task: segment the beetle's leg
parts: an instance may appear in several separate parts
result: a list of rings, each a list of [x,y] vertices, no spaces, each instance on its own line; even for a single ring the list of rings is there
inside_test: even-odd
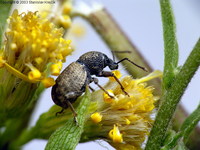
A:
[[[102,86],[98,84],[98,79],[93,77],[92,80],[92,82],[93,80],[95,84],[101,89],[109,96],[114,99],[114,97],[107,92]]]
[[[90,86],[89,85],[89,89],[93,92],[96,91]]]
[[[119,80],[112,72],[107,71],[103,71],[101,72],[96,76],[101,77],[114,77],[116,81],[117,81],[121,88],[124,93],[129,96],[129,94],[125,91],[123,86]]]
[[[74,116],[74,120],[77,125],[78,125],[77,114],[73,106],[70,102],[70,101],[67,100],[67,102],[66,100],[67,104],[71,110]]]
[[[63,107],[62,110],[60,112],[56,112],[56,116],[58,116],[58,114],[62,114],[63,113],[65,109]]]
[[[70,92],[65,95],[66,101],[66,102],[68,106],[71,110],[73,114],[75,123],[78,125],[77,114],[73,106],[69,100],[67,99],[70,99],[76,96],[78,96],[82,94],[82,92]]]

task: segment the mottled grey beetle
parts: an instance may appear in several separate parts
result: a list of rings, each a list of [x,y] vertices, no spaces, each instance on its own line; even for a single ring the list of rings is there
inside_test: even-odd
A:
[[[118,64],[123,61],[126,60],[130,62],[140,68],[144,70],[146,69],[140,66],[139,66],[127,58],[125,58],[117,62],[115,62],[104,54],[100,52],[95,51],[91,51],[86,53],[79,57],[79,59],[75,62],[73,62],[67,67],[64,70],[58,77],[56,80],[56,84],[52,87],[52,91],[51,92],[52,98],[55,104],[63,108],[62,109],[59,113],[62,113],[65,109],[69,107],[72,111],[75,118],[75,121],[77,115],[71,103],[72,103],[80,96],[85,92],[86,86],[93,82],[100,88],[105,92],[112,98],[113,98],[105,89],[98,84],[98,79],[94,77],[91,76],[94,75],[98,77],[114,77],[121,87],[121,88],[126,95],[128,95],[128,94],[124,89],[122,85],[118,79],[112,72],[104,71],[102,70],[107,66],[112,70],[118,69]]]

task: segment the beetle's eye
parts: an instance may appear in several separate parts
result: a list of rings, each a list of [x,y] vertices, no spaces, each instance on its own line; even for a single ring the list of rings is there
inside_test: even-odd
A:
[[[116,63],[112,63],[114,64],[109,65],[109,68],[112,70],[118,69],[118,64]]]

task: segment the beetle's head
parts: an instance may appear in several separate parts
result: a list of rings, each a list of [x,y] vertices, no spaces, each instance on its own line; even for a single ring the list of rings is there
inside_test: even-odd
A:
[[[111,70],[115,70],[118,69],[118,63],[111,61],[113,62],[110,62],[108,66]]]

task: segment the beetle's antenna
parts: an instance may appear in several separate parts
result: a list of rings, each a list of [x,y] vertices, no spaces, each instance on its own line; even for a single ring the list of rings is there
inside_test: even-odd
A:
[[[147,72],[149,71],[144,67],[138,65],[132,61],[127,58],[123,58],[123,59],[117,62],[117,64],[118,64],[125,60],[129,61],[131,63],[141,69]]]
[[[114,63],[115,61],[114,51],[110,51],[112,52],[113,59]]]
[[[115,50],[111,52],[118,53],[130,53],[132,52],[128,50],[126,51],[120,51],[116,50],[115,52]]]
[[[114,53],[131,53],[131,51],[126,50],[128,51],[123,51],[113,50],[115,51],[110,51],[112,52],[113,60],[115,63],[115,58]]]

